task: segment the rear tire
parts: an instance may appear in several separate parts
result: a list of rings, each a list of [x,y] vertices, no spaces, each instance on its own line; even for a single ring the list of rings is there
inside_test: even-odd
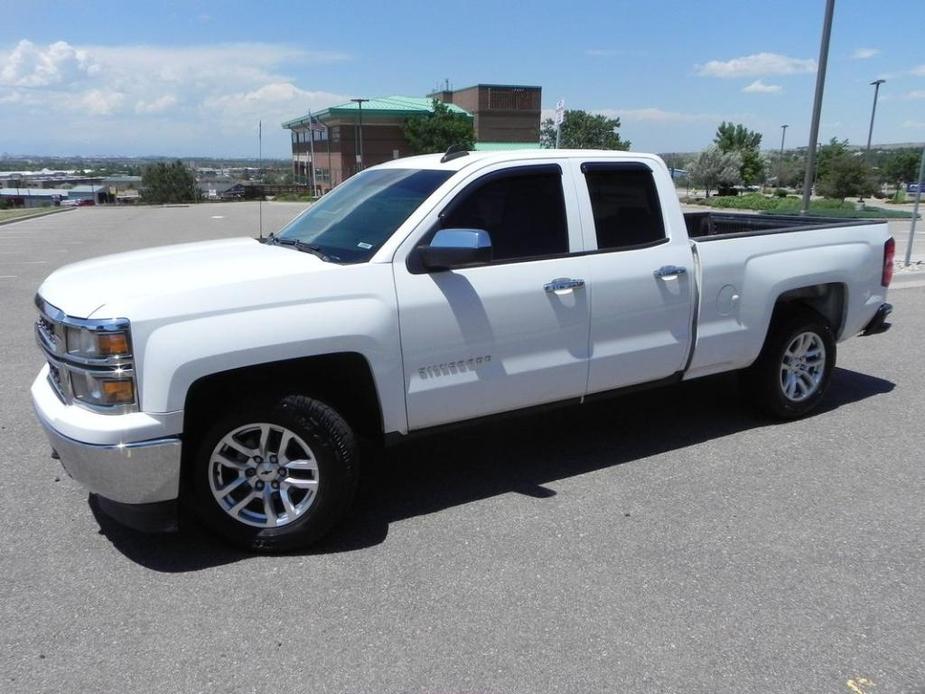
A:
[[[777,419],[788,420],[803,417],[818,407],[826,392],[836,363],[836,346],[834,334],[828,322],[813,310],[799,306],[775,317],[761,352],[754,364],[743,372],[743,385],[750,400],[760,411]]]
[[[275,552],[305,547],[319,540],[344,516],[354,497],[358,480],[359,448],[351,428],[335,410],[321,402],[304,396],[290,395],[264,407],[254,406],[224,415],[200,438],[192,463],[189,500],[195,513],[206,526],[233,544],[252,551]]]

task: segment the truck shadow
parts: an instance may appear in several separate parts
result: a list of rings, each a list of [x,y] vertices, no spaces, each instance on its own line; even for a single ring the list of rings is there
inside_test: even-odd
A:
[[[303,553],[310,555],[349,552],[384,543],[391,523],[507,493],[519,493],[540,499],[556,495],[546,483],[629,462],[775,423],[758,416],[742,404],[734,376],[722,375],[582,406],[480,424],[440,436],[422,437],[390,447],[365,473],[358,499],[348,519],[320,543]],[[201,570],[255,556],[226,545],[185,522],[175,535],[141,535],[114,522],[90,503],[102,532],[124,556],[152,570],[171,573]],[[892,390],[893,382],[837,367],[825,401],[816,416]]]

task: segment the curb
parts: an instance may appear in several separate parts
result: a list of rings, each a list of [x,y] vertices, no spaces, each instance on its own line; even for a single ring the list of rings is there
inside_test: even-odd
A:
[[[70,211],[71,208],[65,208],[63,209],[57,209],[53,211],[44,211],[39,213],[21,216],[5,220],[0,220],[0,226],[3,226],[41,217],[51,216],[58,213]]]

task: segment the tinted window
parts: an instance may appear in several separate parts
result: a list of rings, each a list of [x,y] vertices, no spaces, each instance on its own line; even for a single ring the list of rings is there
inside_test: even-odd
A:
[[[278,236],[283,239],[297,240],[312,244],[334,260],[342,262],[360,262],[368,260],[426,198],[453,174],[449,171],[392,169],[363,171],[352,177],[323,197],[281,231]]]
[[[518,173],[496,178],[463,193],[452,203],[441,224],[442,228],[475,228],[487,230],[491,236],[494,260],[505,260],[568,253],[569,247],[567,225],[560,173]]]
[[[586,165],[585,175],[593,211],[598,249],[617,249],[655,242],[666,238],[658,196],[650,171],[639,169],[599,169],[593,165]]]

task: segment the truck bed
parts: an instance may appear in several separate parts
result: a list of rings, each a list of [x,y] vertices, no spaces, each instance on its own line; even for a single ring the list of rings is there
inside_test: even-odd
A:
[[[690,212],[684,214],[685,221],[689,237],[697,241],[703,241],[787,232],[795,232],[828,228],[881,224],[885,221],[878,219],[851,219],[828,217],[806,217],[795,215],[783,215],[732,213]]]

